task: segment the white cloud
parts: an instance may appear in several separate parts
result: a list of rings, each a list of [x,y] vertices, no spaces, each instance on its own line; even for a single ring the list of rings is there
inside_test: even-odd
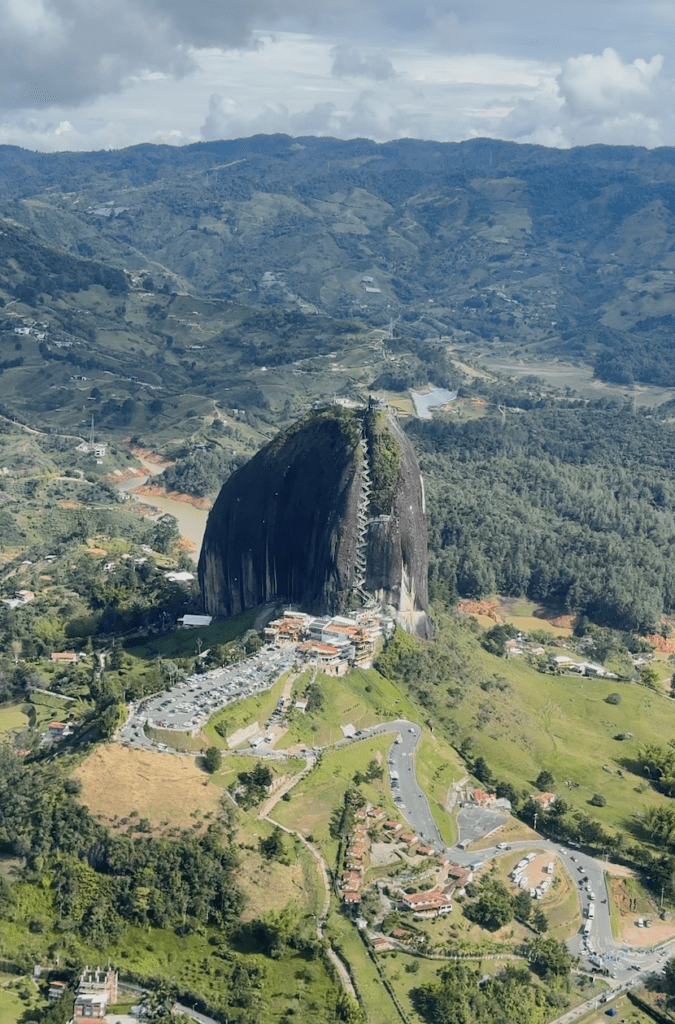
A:
[[[672,105],[673,83],[662,77],[664,58],[658,54],[647,60],[638,57],[630,63],[623,61],[617,52],[607,47],[601,54],[584,54],[567,60],[545,90],[538,90],[534,95],[517,99],[506,117],[489,125],[491,134],[516,141],[563,147],[600,143],[653,147],[675,144],[675,118]]]
[[[0,10],[8,12],[0,47],[0,103],[8,110],[0,127],[0,142],[48,150],[116,148],[145,141],[175,144],[268,132],[369,137],[381,141],[409,136],[452,142],[481,135],[561,147],[596,142],[653,146],[675,144],[675,118],[667,34],[652,46],[637,49],[637,35],[625,48],[573,46],[561,60],[542,59],[536,47],[514,56],[508,46],[490,51],[489,44],[516,30],[506,25],[503,5],[495,0],[437,0],[434,10],[414,7],[408,0],[335,0],[333,24],[309,25],[324,14],[308,0],[281,0],[274,15],[304,27],[302,31],[251,31],[251,25],[264,19],[267,0],[212,5],[197,0],[97,0],[96,12],[107,12],[105,31],[97,16],[87,18],[86,0],[24,0],[30,14],[22,23],[23,0],[0,0]],[[567,0],[578,22],[607,12],[606,0]],[[522,31],[532,35],[534,0],[503,0],[509,10],[520,12]],[[638,16],[635,0],[611,0],[616,17],[608,29]],[[545,30],[551,32],[558,14],[551,14]]]
[[[601,55],[586,54],[566,61],[558,78],[560,92],[570,116],[585,122],[600,123],[608,118],[619,117],[628,113],[653,112],[655,104],[654,86],[663,65],[663,56],[657,53],[649,62],[639,58],[629,64],[623,63],[618,53],[610,48],[606,48]]]

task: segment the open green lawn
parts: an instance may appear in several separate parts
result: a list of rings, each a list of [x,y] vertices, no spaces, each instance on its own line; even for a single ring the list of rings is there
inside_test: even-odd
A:
[[[33,999],[31,999],[31,1003],[25,1002],[19,997],[16,990],[0,987],[0,1024],[16,1024],[24,1014],[29,1005],[33,1005]],[[32,982],[26,979],[25,987],[33,988]],[[38,995],[33,989],[33,997]]]
[[[240,636],[253,627],[258,609],[252,609],[240,615],[227,618],[215,618],[209,626],[183,630],[179,629],[159,637],[150,639],[142,644],[135,644],[126,649],[130,654],[147,659],[154,659],[159,655],[165,658],[186,657],[197,655],[197,640],[202,640],[202,650],[206,650],[210,645],[228,643]]]
[[[276,707],[290,673],[284,673],[270,689],[258,694],[236,702],[215,713],[202,730],[212,745],[227,749],[227,740],[216,730],[216,726],[224,726],[228,737],[240,729],[248,726],[257,721],[261,729]],[[244,740],[236,746],[248,746],[248,741]]]
[[[21,709],[19,705],[13,705],[0,708],[0,734],[14,729],[19,730],[25,728],[29,723],[28,717]]]
[[[668,799],[651,788],[644,779],[638,753],[641,744],[651,741],[666,745],[675,734],[675,702],[635,683],[540,674],[519,659],[504,660],[480,651],[478,655],[485,675],[505,681],[509,686],[481,695],[476,684],[469,687],[453,712],[462,736],[470,736],[475,740],[474,755],[483,755],[495,777],[509,781],[520,790],[535,791],[535,779],[543,768],[554,774],[553,790],[572,806],[600,821],[608,829],[623,830],[631,827],[634,813],[654,804],[668,803]],[[588,800],[596,793],[606,797],[605,807],[590,806]],[[619,692],[622,701],[617,706],[604,701],[611,692]],[[614,736],[630,731],[632,739],[619,741]]]
[[[301,831],[305,835],[312,835],[322,848],[329,865],[333,865],[339,844],[329,835],[329,824],[332,812],[343,805],[344,793],[352,783],[354,772],[365,770],[369,762],[379,754],[383,764],[393,739],[391,734],[385,734],[326,753],[314,769],[305,776],[291,792],[290,802],[280,801],[274,808],[273,817],[285,826]],[[392,816],[397,813],[390,792],[388,780],[385,772],[383,780],[370,784],[361,784],[360,789],[366,798],[386,808]]]
[[[333,911],[329,916],[325,933],[340,956],[347,964],[351,975],[354,980],[360,1002],[364,1009],[368,1024],[390,1024],[399,1020],[397,1011],[379,976],[376,966],[372,961],[354,925],[339,913]]]
[[[343,677],[337,678],[318,673],[315,681],[320,688],[323,701],[321,708],[309,714],[295,711],[284,744],[304,743],[308,746],[327,746],[343,738],[341,727],[350,724],[357,729],[363,729],[412,710],[407,700],[403,710],[404,699],[391,683],[375,672],[364,674],[362,670],[353,670]],[[303,685],[294,687],[294,695],[300,696],[310,679],[304,678]]]
[[[455,818],[446,811],[446,803],[453,781],[457,781],[465,776],[466,770],[455,751],[442,737],[430,734],[425,730],[416,750],[415,757],[415,770],[417,781],[428,797],[433,816],[445,843],[451,847],[457,840],[457,828]]]
[[[209,936],[196,935],[181,937],[169,930],[129,928],[120,944],[107,951],[122,970],[127,969],[155,978],[168,978],[181,988],[204,993],[207,999],[219,1001],[222,985],[218,975],[218,947],[209,944]],[[289,956],[277,961],[248,951],[244,944],[238,953],[245,963],[262,967],[265,973],[258,1012],[260,1024],[273,1024],[290,1005],[295,1008],[294,1020],[300,1022],[315,1021],[317,1008],[334,1004],[337,989],[319,960],[308,961],[300,956]]]

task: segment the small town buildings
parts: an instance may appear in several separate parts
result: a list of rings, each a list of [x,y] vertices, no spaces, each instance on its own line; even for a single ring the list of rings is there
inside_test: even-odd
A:
[[[548,809],[556,800],[556,794],[549,792],[539,792],[541,793],[531,794],[530,798],[537,803],[544,809]]]
[[[264,634],[266,642],[280,644],[298,644],[298,653],[308,661],[318,665],[326,674],[343,675],[350,666],[371,667],[378,639],[390,635],[393,629],[393,619],[368,610],[354,613],[354,617],[334,616],[316,617],[287,609],[281,618],[271,621],[265,629]]]
[[[495,807],[497,802],[497,797],[495,793],[487,793],[479,788],[473,789],[473,801],[481,807]]]
[[[567,655],[549,655],[547,660],[550,668],[559,670],[570,669],[576,664],[574,660]]]
[[[87,966],[80,977],[74,1008],[73,1020],[75,1024],[85,1021],[96,1020],[104,1020],[107,1007],[117,1002],[118,984],[118,973],[111,968],[91,968]]]
[[[311,639],[298,644],[297,652],[308,661],[318,665],[322,671],[329,675],[340,676],[346,674],[349,667],[348,659],[345,652],[341,652],[338,646]]]
[[[50,981],[48,992],[48,999],[51,1003],[57,1000],[65,993],[67,987],[66,982],[58,980]]]
[[[50,659],[52,662],[64,664],[73,664],[77,662],[78,658],[76,652],[72,651],[65,651],[61,652],[51,652]]]
[[[414,912],[415,916],[421,915],[435,917],[452,911],[452,901],[446,897],[442,886],[437,886],[424,892],[402,895],[403,908]]]
[[[46,739],[52,741],[62,738],[71,734],[71,728],[67,723],[63,723],[56,721],[54,721],[49,723],[46,734]]]
[[[184,629],[189,628],[205,627],[210,625],[212,620],[212,616],[206,615],[185,614],[180,618],[177,621],[180,627]]]

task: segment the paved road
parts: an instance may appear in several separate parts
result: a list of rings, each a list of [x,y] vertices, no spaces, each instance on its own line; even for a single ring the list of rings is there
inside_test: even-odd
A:
[[[174,727],[194,727],[189,723],[204,722],[220,707],[271,686],[273,682],[293,661],[294,651],[266,649],[230,668],[191,678],[169,691],[141,701],[118,734],[118,738],[142,747],[152,745],[142,728],[149,717],[158,725],[170,718]],[[514,850],[546,850],[559,857],[574,880],[585,922],[591,902],[595,908],[589,936],[578,933],[566,943],[586,969],[608,968],[613,987],[639,983],[649,971],[659,970],[674,943],[651,950],[630,949],[612,936],[607,893],[604,880],[604,864],[577,850],[546,840],[529,840],[510,844]],[[501,855],[496,846],[479,852],[446,847],[441,837],[426,796],[417,782],[415,770],[415,751],[423,730],[418,724],[405,720],[396,720],[360,731],[354,738],[341,740],[333,746],[338,747],[381,733],[395,733],[386,761],[393,794],[402,816],[416,833],[437,850],[460,864],[467,865]],[[484,819],[484,835],[500,822]]]
[[[550,851],[551,857],[558,856],[574,881],[584,921],[588,919],[588,908],[592,903],[595,909],[588,938],[580,932],[568,940],[567,944],[571,952],[579,958],[583,969],[606,968],[610,971],[610,984],[615,987],[641,983],[647,973],[660,970],[663,962],[675,948],[675,941],[658,949],[642,950],[629,947],[615,939],[612,934],[607,891],[604,878],[605,864],[580,851],[548,840],[538,839],[510,843],[511,849]],[[415,774],[415,749],[423,731],[418,724],[403,720],[398,720],[362,731],[356,740],[364,739],[375,733],[396,732],[396,738],[390,749],[387,762],[390,778],[393,770],[399,776],[393,780],[392,790],[402,816],[412,828],[438,850],[462,865],[469,865],[503,855],[504,851],[495,846],[480,851],[446,847],[434,822],[427,799],[418,784]],[[505,819],[503,815],[490,816],[483,815],[484,835]]]
[[[387,767],[393,795],[402,815],[414,831],[430,845],[434,846],[439,853],[445,852],[446,848],[432,814],[427,797],[417,782],[415,771],[415,751],[422,734],[422,729],[418,724],[405,720],[397,720],[363,730],[355,739],[363,739],[376,734],[392,732],[396,734],[388,755]]]

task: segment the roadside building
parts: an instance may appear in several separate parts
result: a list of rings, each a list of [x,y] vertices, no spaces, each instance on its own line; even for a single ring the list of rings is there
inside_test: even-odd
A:
[[[74,1006],[73,1019],[75,1023],[93,1020],[105,1020],[107,1007],[117,1002],[118,986],[118,974],[111,968],[91,968],[87,966],[81,974]]]
[[[480,788],[475,788],[472,795],[475,803],[482,807],[495,807],[497,801],[497,797],[495,793],[487,793]]]
[[[78,659],[75,651],[64,651],[62,652],[52,652],[49,659],[53,662],[63,664],[71,664],[76,663]]]
[[[183,629],[190,628],[205,627],[210,625],[212,620],[212,616],[206,615],[185,614],[177,620],[179,626]]]
[[[530,798],[537,803],[544,809],[548,809],[556,800],[556,794],[549,792],[539,792],[541,793],[531,794]]]
[[[452,911],[452,901],[446,897],[442,886],[437,886],[422,893],[402,894],[402,904],[405,909],[413,912],[415,916],[435,917]]]
[[[57,1000],[65,993],[67,987],[66,982],[58,980],[50,981],[48,992],[48,999],[51,1003]]]

